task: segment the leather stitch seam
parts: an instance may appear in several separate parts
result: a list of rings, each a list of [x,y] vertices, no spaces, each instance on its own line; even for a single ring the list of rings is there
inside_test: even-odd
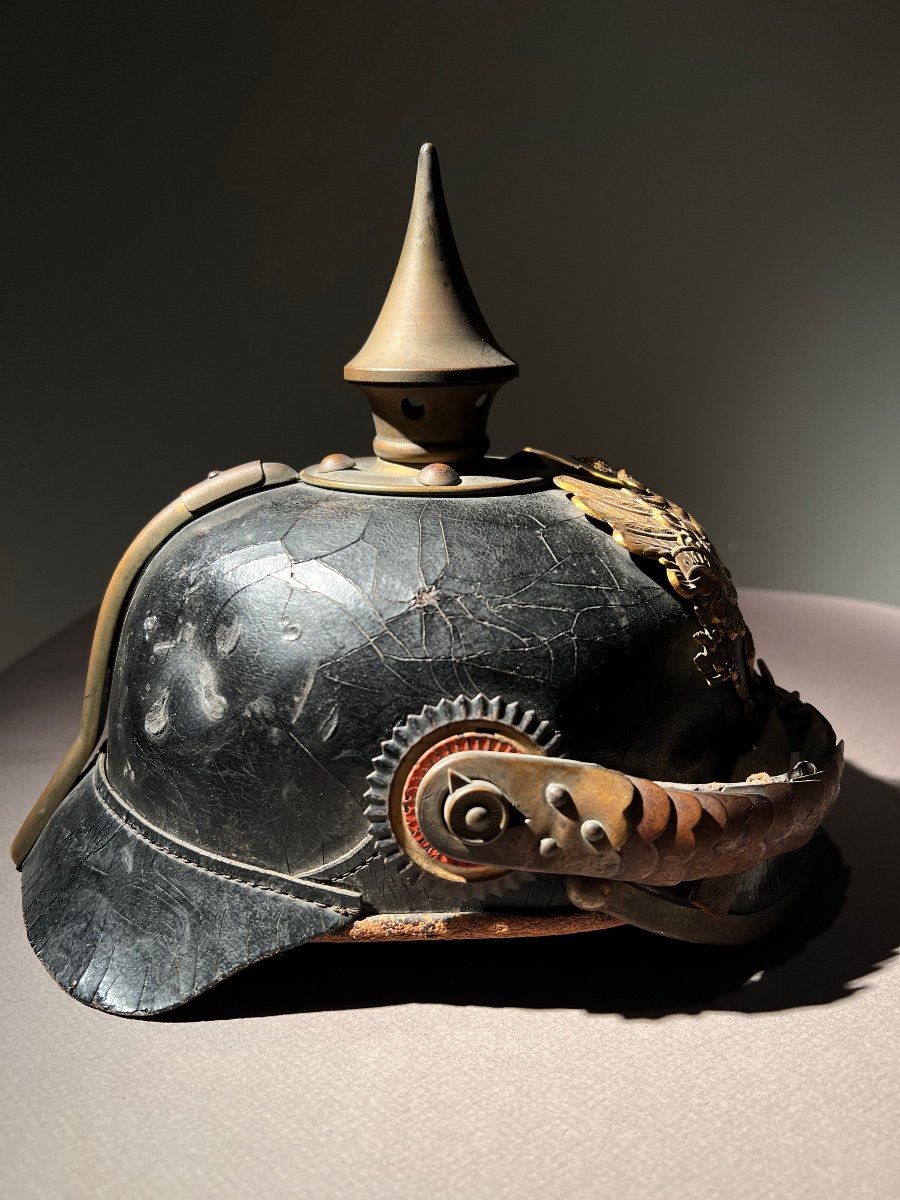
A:
[[[222,878],[254,889],[267,891],[282,895],[295,900],[349,916],[356,916],[356,910],[344,908],[337,905],[298,896],[285,889],[273,885],[253,882],[222,871],[217,871],[196,862],[167,845],[157,843],[132,821],[127,814],[120,814],[111,807],[97,786],[94,778],[94,792],[106,811],[122,825],[127,827],[133,834],[157,850],[171,857],[195,868],[215,878]]]
[[[331,883],[337,883],[348,878],[379,857],[377,850],[373,852],[351,869],[339,875],[335,876],[327,882]]]

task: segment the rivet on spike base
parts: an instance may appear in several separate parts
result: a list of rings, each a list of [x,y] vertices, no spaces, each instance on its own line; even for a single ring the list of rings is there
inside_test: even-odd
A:
[[[454,468],[444,463],[432,463],[423,468],[417,475],[417,481],[426,486],[457,486],[460,482],[460,477]]]
[[[324,473],[329,473],[339,471],[352,469],[356,464],[353,458],[343,453],[335,452],[324,457],[319,465],[319,470]]]

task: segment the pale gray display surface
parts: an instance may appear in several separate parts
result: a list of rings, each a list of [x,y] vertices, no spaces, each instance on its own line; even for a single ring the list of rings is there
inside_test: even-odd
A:
[[[858,601],[747,590],[743,606],[761,654],[779,680],[822,708],[847,742],[848,769],[843,796],[827,827],[852,875],[843,908],[824,932],[806,917],[807,946],[796,933],[774,946],[731,952],[680,947],[628,930],[544,941],[380,946],[312,946],[244,974],[175,1021],[133,1022],[85,1009],[56,987],[27,945],[19,907],[19,879],[10,862],[0,872],[0,989],[5,1094],[0,1123],[0,1192],[11,1197],[355,1197],[628,1198],[896,1197],[900,1178],[900,888],[900,742],[897,731],[900,610]],[[83,620],[0,676],[0,838],[7,843],[74,734],[90,626]],[[817,898],[826,922],[840,904],[840,871]]]

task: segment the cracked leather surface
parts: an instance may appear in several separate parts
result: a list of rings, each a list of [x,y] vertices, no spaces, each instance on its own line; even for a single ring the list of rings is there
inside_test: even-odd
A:
[[[693,782],[726,777],[749,736],[732,688],[707,686],[693,665],[694,617],[652,568],[631,558],[555,489],[515,495],[457,498],[380,496],[328,492],[300,484],[243,498],[192,523],[173,537],[149,564],[135,591],[123,624],[111,690],[108,765],[110,782],[132,807],[167,833],[227,857],[281,872],[317,876],[360,891],[366,904],[382,912],[466,910],[499,905],[465,898],[464,889],[412,882],[366,848],[365,792],[373,758],[397,722],[446,696],[502,694],[558,724],[566,754],[642,775]],[[546,906],[564,902],[554,878],[529,880],[502,900],[501,907]]]
[[[23,907],[29,939],[42,963],[64,989],[84,1003],[119,1014],[138,1016],[162,1012],[178,1005],[249,964],[351,923],[351,913],[216,874],[159,849],[116,817],[97,792],[95,766],[73,790],[38,841],[23,865]]]

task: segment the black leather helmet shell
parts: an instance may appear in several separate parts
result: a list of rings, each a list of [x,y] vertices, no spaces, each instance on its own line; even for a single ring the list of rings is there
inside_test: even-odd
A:
[[[663,584],[552,489],[512,496],[456,499],[331,494],[299,483],[234,501],[186,526],[148,562],[123,621],[112,682],[105,767],[94,765],[25,863],[25,912],[32,938],[50,973],[82,999],[118,1011],[153,1012],[172,1006],[243,965],[347,923],[353,912],[455,911],[565,906],[558,879],[554,876],[507,879],[500,895],[477,895],[407,871],[378,854],[366,814],[368,777],[383,740],[410,714],[457,694],[508,697],[556,727],[566,754],[652,776],[665,773],[696,782],[721,775],[750,738],[735,691],[708,687],[692,663],[693,615]],[[332,883],[337,894],[278,892],[264,874],[234,881],[234,861],[287,877]],[[238,922],[230,933],[218,925],[223,911]],[[110,814],[140,818],[121,829]],[[134,966],[143,948],[150,975]]]

